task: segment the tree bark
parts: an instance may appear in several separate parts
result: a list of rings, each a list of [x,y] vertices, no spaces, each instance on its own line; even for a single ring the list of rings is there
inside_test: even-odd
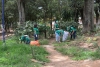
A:
[[[17,4],[19,13],[19,23],[22,24],[25,22],[25,10],[23,9],[25,9],[24,5],[24,1],[22,0],[17,0]]]
[[[91,1],[91,0],[90,1],[91,4],[90,5],[91,10],[90,13],[90,31],[93,32],[94,30],[94,0]]]
[[[95,10],[96,18],[96,23],[98,23],[99,15],[98,10]]]
[[[94,9],[96,16],[96,24],[98,24],[99,16],[99,10],[100,8],[99,7],[100,5],[99,2],[100,4],[100,0],[96,0],[96,4],[97,2],[99,5],[99,6],[96,6],[95,11]]]
[[[84,4],[83,15],[83,33],[85,33],[93,31],[94,27],[94,0],[84,0]]]

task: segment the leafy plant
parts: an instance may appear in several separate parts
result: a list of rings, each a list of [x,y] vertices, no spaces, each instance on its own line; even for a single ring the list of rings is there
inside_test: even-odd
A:
[[[78,28],[78,23],[73,21],[65,21],[67,22],[63,21],[60,23],[60,28],[63,29],[67,30],[66,29],[66,28],[73,25],[77,30]]]
[[[17,36],[18,34],[19,36],[23,34],[30,35],[33,30],[33,22],[31,21],[26,21],[24,25],[23,26],[19,25],[18,26],[15,31],[15,35]]]

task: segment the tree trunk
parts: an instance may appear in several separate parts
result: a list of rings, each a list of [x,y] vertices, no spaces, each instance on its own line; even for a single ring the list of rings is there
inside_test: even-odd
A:
[[[46,11],[44,9],[44,18],[45,28],[46,26]],[[47,34],[46,28],[44,32],[45,38],[47,38],[46,32]]]
[[[51,9],[51,14],[50,18],[51,20],[50,21],[50,26],[52,31],[52,7]]]
[[[76,10],[75,13],[75,17],[74,21],[77,22],[78,22],[78,16],[79,12],[78,9],[74,9]]]
[[[94,27],[94,0],[84,0],[85,2],[84,3],[83,16],[83,32],[86,33],[92,31],[93,31]]]
[[[80,14],[82,22],[83,22],[83,8],[79,10],[80,12]]]
[[[95,10],[96,18],[96,24],[98,24],[99,16],[99,6],[96,6],[94,12]],[[95,2],[99,4],[100,1],[99,0],[95,0],[97,1]]]
[[[47,7],[43,8],[44,16],[44,20],[45,26],[46,28],[46,22],[47,12],[48,8],[47,10],[48,7],[47,0],[44,0],[45,6]],[[45,38],[47,38],[47,32],[45,28],[44,35],[45,33]]]
[[[19,13],[19,23],[22,24],[25,22],[25,10],[23,9],[25,9],[24,5],[24,1],[22,0],[17,0],[17,4]]]
[[[98,24],[99,17],[99,13],[97,14],[96,15],[96,23]]]
[[[96,18],[96,23],[98,23],[99,15],[98,10],[95,10]]]

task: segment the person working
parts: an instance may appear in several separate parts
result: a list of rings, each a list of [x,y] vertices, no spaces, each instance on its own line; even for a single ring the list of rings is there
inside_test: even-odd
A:
[[[71,40],[76,38],[76,28],[72,25],[70,28],[69,33],[70,31],[70,38]]]
[[[57,42],[61,42],[61,39],[63,35],[64,31],[62,29],[58,29],[57,31],[56,29],[56,37],[55,37]]]
[[[39,30],[37,26],[37,24],[35,24],[33,29],[34,31],[34,37],[35,41],[38,40]]]
[[[20,39],[21,43],[24,42],[26,44],[30,44],[30,39],[28,35],[22,35]]]

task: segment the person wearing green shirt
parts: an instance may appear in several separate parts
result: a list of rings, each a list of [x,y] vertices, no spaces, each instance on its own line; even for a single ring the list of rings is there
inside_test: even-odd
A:
[[[56,33],[56,41],[59,42],[60,42],[64,32],[62,29],[59,29],[55,31]]]
[[[71,40],[76,38],[76,28],[72,25],[69,30],[71,38],[70,36],[70,38]]]
[[[24,42],[25,44],[25,36],[23,34],[20,38],[21,43]]]
[[[31,43],[30,42],[30,39],[28,35],[22,35],[20,39],[22,44],[22,42],[23,42],[27,44]]]
[[[55,32],[58,30],[59,30],[59,26],[57,21],[55,21],[54,28],[56,41],[60,41],[57,39],[59,39],[59,35]]]
[[[30,44],[30,39],[28,35],[26,35],[25,43],[28,44]]]
[[[34,31],[34,35],[35,41],[38,40],[39,31],[37,25],[38,24],[35,24],[33,29]]]
[[[54,25],[54,30],[57,31],[55,30],[59,29],[59,25],[57,21],[56,21]]]

